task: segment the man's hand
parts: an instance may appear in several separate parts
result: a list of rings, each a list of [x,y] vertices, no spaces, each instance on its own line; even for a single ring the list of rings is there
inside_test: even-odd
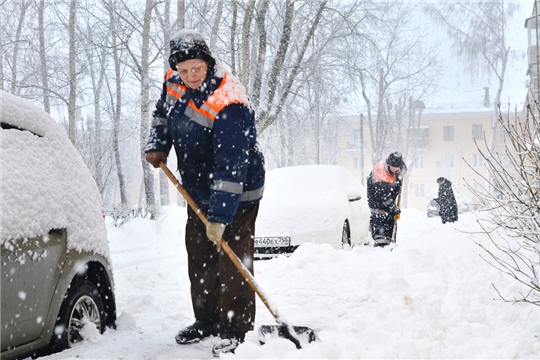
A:
[[[145,158],[147,162],[151,164],[154,168],[159,168],[160,163],[162,162],[166,164],[167,160],[167,155],[163,152],[155,151],[150,152],[146,153]]]
[[[394,220],[399,220],[400,218],[400,214],[396,214],[394,217]]]
[[[211,240],[216,245],[218,253],[219,252],[221,251],[221,243],[224,231],[225,231],[226,225],[218,222],[208,222],[206,228],[206,234],[209,240]]]

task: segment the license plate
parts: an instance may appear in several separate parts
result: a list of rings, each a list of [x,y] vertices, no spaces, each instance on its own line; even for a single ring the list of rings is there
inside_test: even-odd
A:
[[[286,236],[287,237],[256,237],[255,240],[255,247],[286,247],[290,246],[290,237]]]

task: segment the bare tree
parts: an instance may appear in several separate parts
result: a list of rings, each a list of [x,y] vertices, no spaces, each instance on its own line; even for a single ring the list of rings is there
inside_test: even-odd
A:
[[[121,62],[121,44],[118,44],[117,23],[118,20],[116,16],[115,4],[115,0],[109,0],[108,4],[110,33],[114,67],[114,73],[115,85],[114,89],[115,99],[111,99],[111,104],[115,104],[112,117],[113,122],[112,141],[112,146],[120,192],[121,205],[124,212],[129,204],[120,152],[119,146],[120,128],[120,123],[122,116],[122,85]]]
[[[15,94],[20,94],[18,89],[20,86],[17,79],[18,75],[18,69],[17,69],[19,61],[19,47],[21,42],[22,32],[25,20],[26,14],[31,2],[29,0],[25,0],[20,3],[20,12],[19,17],[13,49],[13,53],[11,65],[12,81],[12,92]]]
[[[496,1],[456,1],[437,4],[433,3],[425,9],[445,30],[453,41],[452,51],[458,58],[466,61],[468,71],[474,76],[485,74],[495,76],[498,81],[498,86],[493,102],[493,112],[489,148],[493,150],[498,121],[498,108],[505,78],[507,65],[511,51],[510,47],[506,42],[507,21],[512,17],[515,10],[520,6],[518,2],[507,0],[500,0]]]
[[[528,287],[528,293],[511,294],[512,300],[497,290],[503,300],[513,302],[524,302],[540,306],[540,161],[540,120],[534,114],[538,114],[539,104],[527,105],[527,118],[521,121],[515,113],[513,122],[508,116],[499,115],[498,120],[506,135],[504,151],[500,153],[491,151],[485,138],[486,152],[482,152],[481,148],[477,146],[484,160],[489,176],[475,172],[488,183],[487,187],[477,183],[465,183],[481,202],[481,207],[478,211],[479,221],[485,233],[491,241],[493,247],[479,244],[487,253],[487,261],[502,272]],[[493,188],[494,192],[488,190]]]
[[[212,28],[209,47],[213,52],[216,46],[219,29],[221,20],[222,20],[223,8],[223,0],[219,0],[218,3],[217,7],[216,14]]]
[[[259,111],[256,122],[258,126],[259,131],[263,132],[264,130],[278,119],[290,93],[293,85],[299,72],[305,54],[311,40],[314,36],[320,20],[327,4],[326,0],[316,2],[316,10],[315,15],[299,49],[296,57],[290,65],[290,70],[287,74],[285,83],[280,88],[280,95],[276,101],[275,98],[278,91],[279,79],[281,79],[282,72],[287,72],[283,67],[289,48],[295,9],[295,2],[291,0],[287,0],[285,6],[286,9],[283,21],[283,27],[281,32],[281,36],[274,60],[268,78],[268,89],[265,106]]]
[[[406,144],[413,148],[418,144],[408,144],[403,140],[406,133],[403,128],[407,126],[410,112],[409,105],[422,98],[428,91],[433,90],[436,77],[439,69],[434,49],[430,48],[425,50],[422,40],[426,33],[410,24],[415,10],[416,4],[395,3],[390,7],[381,9],[380,19],[376,20],[379,31],[375,34],[366,35],[361,33],[369,53],[367,59],[356,65],[361,87],[361,92],[367,107],[367,119],[372,148],[371,159],[373,164],[377,163],[386,153],[398,149],[407,156]],[[411,96],[413,101],[408,101]]]
[[[251,25],[253,21],[255,5],[255,0],[250,0],[245,11],[243,24],[242,29],[242,36],[241,49],[242,56],[240,81],[247,86],[248,86],[250,78],[250,69],[251,65],[250,54],[250,47]]]
[[[163,16],[159,17],[164,37],[163,64],[164,72],[165,74],[169,67],[168,58],[170,51],[167,45],[170,43],[171,33],[170,12],[170,8],[171,0],[165,0],[165,8]],[[159,175],[160,201],[160,205],[163,206],[170,204],[169,197],[169,181],[166,175],[162,171],[158,171]],[[157,7],[156,12],[159,16],[159,11]],[[180,15],[183,19],[183,14]]]
[[[141,36],[142,38],[142,44],[139,68],[141,79],[141,90],[140,94],[141,108],[140,135],[140,153],[143,170],[144,185],[146,201],[146,205],[151,213],[151,219],[155,218],[155,210],[156,205],[155,196],[153,170],[150,165],[145,161],[145,152],[146,142],[149,132],[150,106],[150,96],[149,89],[150,79],[149,75],[150,57],[150,25],[152,18],[152,12],[155,5],[153,0],[146,0],[146,5],[143,18],[143,24]]]
[[[68,27],[69,41],[69,87],[68,110],[68,136],[73,144],[77,147],[77,136],[76,117],[77,95],[77,84],[76,55],[77,51],[76,44],[76,28],[77,0],[71,0],[69,12],[69,23]]]
[[[44,110],[48,113],[50,113],[50,103],[49,78],[49,73],[48,64],[45,41],[45,23],[44,19],[45,5],[45,0],[40,0],[38,10],[38,22],[39,50],[40,64],[39,70],[41,74],[41,78],[43,90],[43,96]]]

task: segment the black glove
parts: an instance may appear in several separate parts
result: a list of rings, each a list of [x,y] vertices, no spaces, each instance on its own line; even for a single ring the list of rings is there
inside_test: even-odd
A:
[[[401,213],[400,209],[398,208],[396,204],[395,205],[394,203],[389,206],[389,211],[390,215],[394,217],[395,216]]]

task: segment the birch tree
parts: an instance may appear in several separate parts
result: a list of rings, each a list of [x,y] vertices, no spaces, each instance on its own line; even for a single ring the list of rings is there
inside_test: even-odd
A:
[[[112,147],[116,172],[118,180],[118,184],[120,192],[121,206],[124,212],[129,204],[126,187],[124,174],[119,145],[120,129],[120,124],[122,117],[122,109],[123,105],[122,88],[121,59],[121,49],[124,45],[118,43],[118,34],[117,27],[118,19],[116,9],[116,5],[114,0],[108,1],[109,23],[114,69],[114,92],[108,91],[111,95],[111,103],[114,107],[112,115],[113,126],[112,137]],[[115,95],[114,100],[112,95]]]
[[[77,147],[77,135],[76,118],[77,96],[77,76],[76,63],[77,55],[76,40],[77,4],[77,0],[71,0],[69,10],[68,38],[69,46],[69,86],[68,109],[68,136],[72,143]]]
[[[49,79],[49,75],[48,60],[46,51],[45,36],[45,22],[44,18],[45,8],[45,0],[40,0],[38,10],[38,26],[39,48],[39,52],[40,64],[39,71],[41,74],[42,89],[43,93],[43,98],[44,110],[48,113],[50,113],[50,102]]]
[[[276,101],[275,97],[278,92],[279,81],[282,77],[282,72],[286,72],[283,66],[288,52],[291,39],[291,33],[295,10],[295,2],[291,0],[287,0],[285,4],[285,11],[279,44],[276,49],[276,53],[268,78],[267,93],[265,101],[265,107],[260,108],[256,119],[256,123],[261,133],[278,119],[290,93],[293,85],[299,72],[304,56],[321,18],[327,4],[326,0],[315,2],[316,6],[315,14],[310,26],[307,30],[295,58],[290,65],[290,70],[286,77],[285,83],[280,86],[280,93]]]

